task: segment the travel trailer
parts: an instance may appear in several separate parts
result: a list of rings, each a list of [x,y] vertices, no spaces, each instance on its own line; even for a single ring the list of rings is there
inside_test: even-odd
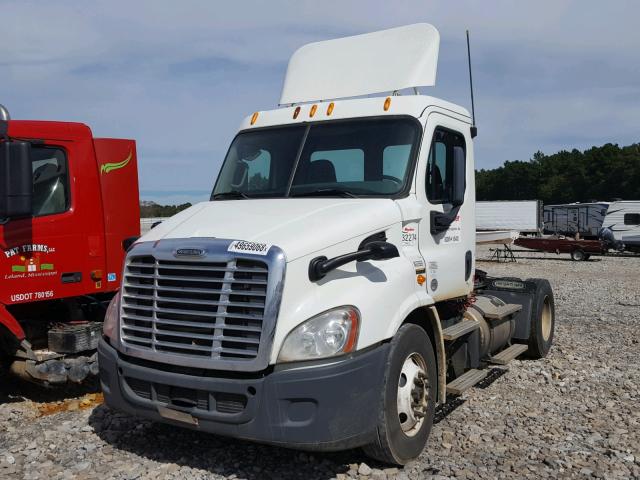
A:
[[[549,234],[562,235],[574,237],[577,233],[581,238],[590,239],[597,239],[609,206],[608,202],[597,202],[593,203],[580,203],[549,205],[544,205],[544,233]]]
[[[640,253],[640,201],[617,201],[610,204],[602,226],[612,231],[614,236],[615,240],[622,242],[625,250]]]

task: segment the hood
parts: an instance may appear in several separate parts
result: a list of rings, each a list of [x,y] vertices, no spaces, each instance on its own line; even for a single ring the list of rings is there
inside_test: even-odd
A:
[[[289,262],[327,247],[367,233],[374,233],[402,220],[400,210],[392,199],[340,199],[290,198],[281,199],[232,200],[204,202],[193,206],[166,220],[142,237],[139,241],[155,241],[165,239],[203,237],[260,242],[279,246],[285,253]]]

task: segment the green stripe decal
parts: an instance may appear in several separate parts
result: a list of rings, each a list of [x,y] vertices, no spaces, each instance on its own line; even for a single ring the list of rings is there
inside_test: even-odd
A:
[[[126,166],[131,161],[132,157],[132,151],[130,151],[126,159],[120,162],[114,163],[106,163],[101,166],[101,174],[106,174],[112,171],[120,169]]]

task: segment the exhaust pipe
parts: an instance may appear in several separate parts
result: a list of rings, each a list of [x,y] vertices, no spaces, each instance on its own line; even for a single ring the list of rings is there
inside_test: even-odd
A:
[[[9,121],[10,119],[10,115],[8,110],[1,104],[0,105],[0,121]]]

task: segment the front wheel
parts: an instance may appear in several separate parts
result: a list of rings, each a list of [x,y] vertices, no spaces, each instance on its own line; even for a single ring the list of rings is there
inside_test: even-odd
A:
[[[379,404],[376,441],[364,447],[365,454],[386,463],[403,465],[419,456],[426,444],[433,422],[437,392],[437,373],[434,350],[428,335],[421,327],[411,324],[405,324],[398,330],[391,343],[384,374],[384,381]]]

